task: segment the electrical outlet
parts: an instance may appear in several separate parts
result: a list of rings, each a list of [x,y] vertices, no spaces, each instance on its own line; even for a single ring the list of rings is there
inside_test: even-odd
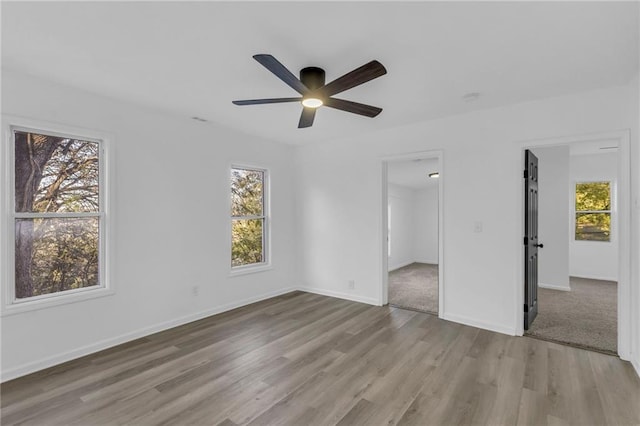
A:
[[[355,280],[349,280],[348,283],[348,288],[351,289],[355,289]]]
[[[477,221],[475,222],[474,223],[474,232],[477,233],[481,233],[483,230],[483,226],[482,222]]]
[[[197,285],[192,287],[191,292],[192,296],[198,296],[199,294],[199,285],[198,287]]]

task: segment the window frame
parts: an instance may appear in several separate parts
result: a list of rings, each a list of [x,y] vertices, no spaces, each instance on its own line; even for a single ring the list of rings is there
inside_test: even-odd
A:
[[[229,260],[230,276],[234,276],[260,272],[272,269],[271,258],[271,226],[270,203],[270,171],[268,168],[237,162],[232,162],[229,167],[227,176],[231,179],[231,174],[234,169],[238,169],[250,171],[255,171],[263,173],[262,204],[262,216],[233,216],[231,212],[232,210],[232,192],[230,179],[228,187],[228,205],[229,223],[228,221]],[[261,219],[263,222],[262,230],[263,236],[262,240],[263,258],[262,262],[245,265],[233,266],[232,249],[233,249],[232,230],[234,220],[247,220],[250,219]]]
[[[572,197],[572,208],[573,212],[572,217],[572,234],[574,242],[583,243],[614,243],[614,182],[609,179],[600,179],[598,180],[582,180],[574,181]],[[609,210],[577,210],[576,205],[576,198],[578,185],[583,184],[587,184],[589,183],[607,183],[609,186]],[[609,240],[592,240],[578,239],[576,231],[577,219],[578,214],[608,214],[610,218]]]
[[[0,179],[4,180],[2,185],[4,194],[1,232],[3,243],[0,248],[2,252],[0,263],[4,271],[1,308],[0,316],[6,316],[115,294],[115,289],[110,279],[111,250],[110,239],[113,227],[110,211],[110,188],[109,181],[112,165],[109,158],[112,136],[107,133],[41,121],[2,115],[4,144],[2,164],[7,172]],[[100,208],[98,212],[58,213],[49,213],[15,212],[15,139],[14,135],[15,131],[28,132],[70,138],[98,143],[99,149],[99,192],[98,197]],[[17,299],[15,293],[15,219],[49,218],[99,217],[99,254],[98,285],[94,286]]]

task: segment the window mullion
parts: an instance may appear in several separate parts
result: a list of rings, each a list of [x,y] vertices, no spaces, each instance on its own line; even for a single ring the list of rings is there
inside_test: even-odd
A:
[[[613,211],[609,210],[576,210],[576,214],[594,214],[607,213],[609,214]]]
[[[89,217],[102,217],[104,213],[100,212],[81,212],[71,213],[61,212],[57,213],[45,212],[41,213],[27,212],[18,212],[14,213],[14,218],[66,218]]]
[[[264,219],[267,217],[263,215],[261,216],[231,216],[232,220],[253,220]]]

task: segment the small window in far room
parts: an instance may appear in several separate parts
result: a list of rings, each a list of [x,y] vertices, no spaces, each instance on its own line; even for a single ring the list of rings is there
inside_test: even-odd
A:
[[[610,182],[582,182],[576,184],[575,197],[575,240],[584,241],[600,241],[609,242],[611,239],[611,187]]]
[[[267,246],[267,232],[268,228],[266,210],[266,186],[267,170],[233,166],[231,170],[231,232],[232,236],[231,247],[231,265],[233,269],[240,269],[255,266],[263,266],[268,263],[266,250]]]

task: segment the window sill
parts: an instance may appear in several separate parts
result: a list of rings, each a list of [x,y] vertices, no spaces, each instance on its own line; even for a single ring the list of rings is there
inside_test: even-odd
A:
[[[74,303],[86,300],[109,296],[115,294],[115,290],[108,288],[101,288],[82,291],[70,294],[63,294],[35,300],[25,301],[4,305],[0,316],[4,317],[17,314],[45,309],[56,306]]]
[[[272,270],[274,268],[269,264],[259,264],[261,265],[232,268],[229,274],[229,277],[232,277],[256,273]]]

